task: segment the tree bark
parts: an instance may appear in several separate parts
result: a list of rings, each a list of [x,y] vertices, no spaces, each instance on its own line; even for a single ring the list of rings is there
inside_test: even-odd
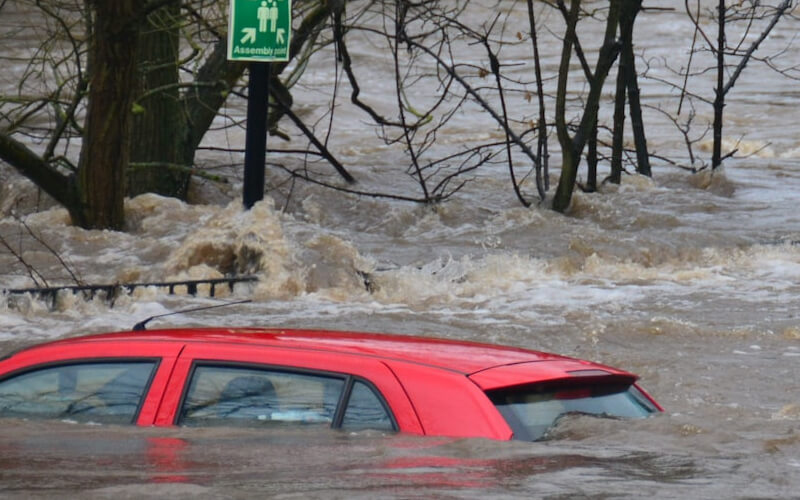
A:
[[[587,152],[586,156],[587,166],[587,180],[585,188],[586,192],[597,192],[597,176],[598,156],[598,152],[597,148],[598,144],[598,128],[596,122],[587,142]]]
[[[625,0],[625,5],[620,15],[620,33],[622,45],[620,59],[620,67],[625,66],[625,73],[627,96],[629,106],[631,127],[633,133],[637,159],[636,171],[640,174],[648,176],[652,175],[640,100],[640,91],[638,85],[638,76],[635,64],[635,58],[633,50],[633,30],[636,17],[641,9],[642,0]]]
[[[574,151],[572,139],[569,133],[566,118],[566,104],[567,84],[569,69],[576,33],[576,28],[580,7],[580,0],[572,0],[569,12],[565,15],[566,26],[559,68],[555,109],[556,132],[562,151],[562,169],[557,188],[553,201],[553,210],[564,212],[569,205],[577,174],[577,161],[574,156],[580,157],[580,153]],[[563,7],[563,1],[559,0],[559,5]]]
[[[74,177],[63,174],[22,143],[5,134],[0,133],[0,158],[16,169],[20,173],[26,177],[59,203],[66,207],[76,205],[78,200],[76,186]]]
[[[185,117],[179,101],[179,77],[178,70],[179,48],[180,0],[172,0],[164,6],[149,14],[139,35],[137,55],[136,103],[132,121],[131,138],[131,166],[128,171],[128,194],[132,196],[146,192],[152,192],[185,199],[190,176],[187,169],[191,164],[184,164],[183,147],[186,137]],[[185,168],[170,168],[170,164],[176,166]]]
[[[725,104],[724,78],[725,74],[725,59],[724,52],[726,40],[725,33],[725,20],[726,6],[724,0],[719,0],[718,9],[718,35],[716,53],[717,67],[716,65],[717,81],[713,106],[714,111],[713,130],[712,171],[720,166],[722,162],[721,146],[722,140],[723,112]]]
[[[198,72],[195,78],[195,87],[182,95],[181,104],[186,114],[186,135],[182,153],[182,164],[193,165],[196,150],[231,90],[242,76],[248,64],[241,62],[227,62],[227,41],[223,38],[216,43],[213,51]]]
[[[90,5],[93,9],[95,23],[89,50],[90,83],[89,87],[88,106],[78,172],[78,184],[79,202],[76,206],[68,207],[74,223],[86,229],[123,229],[124,217],[125,176],[129,160],[129,139],[138,32],[138,17],[141,7],[140,0],[91,0]]]
[[[567,26],[559,71],[556,101],[556,127],[562,151],[562,169],[552,208],[560,213],[566,211],[570,204],[582,153],[597,118],[602,88],[609,71],[619,52],[619,47],[615,40],[619,17],[620,0],[611,0],[606,25],[606,30],[603,43],[599,53],[594,72],[590,79],[590,89],[581,119],[574,137],[570,137],[565,118],[566,88],[572,49],[577,38],[576,29],[580,4],[580,0],[573,0],[567,19]]]
[[[541,61],[539,53],[539,47],[537,35],[533,0],[527,0],[527,7],[529,19],[530,32],[534,61],[534,69],[536,81],[538,105],[539,105],[539,117],[537,127],[538,131],[536,156],[537,160],[536,165],[536,182],[540,200],[544,200],[549,186],[547,128],[547,119],[546,119],[543,83],[541,68]]]
[[[612,149],[610,170],[610,174],[607,180],[612,183],[620,184],[621,180],[625,121],[625,116],[627,67],[621,59],[618,68],[614,109],[612,140]]]

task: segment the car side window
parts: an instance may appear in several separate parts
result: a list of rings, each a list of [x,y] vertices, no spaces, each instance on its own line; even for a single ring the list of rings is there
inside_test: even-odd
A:
[[[193,371],[179,416],[178,423],[184,425],[235,424],[253,425],[262,422],[324,423],[330,425],[333,421],[338,403],[346,380],[333,376],[238,367],[197,365]]]
[[[374,391],[366,384],[360,381],[355,381],[352,388],[346,409],[341,424],[341,429],[352,430],[372,429],[379,430],[391,431],[395,430],[393,422],[388,413],[383,403]]]
[[[51,366],[13,376],[0,382],[0,416],[26,418],[52,418],[109,423],[133,423],[156,365],[156,361],[136,361],[132,362],[103,362],[81,363]]]

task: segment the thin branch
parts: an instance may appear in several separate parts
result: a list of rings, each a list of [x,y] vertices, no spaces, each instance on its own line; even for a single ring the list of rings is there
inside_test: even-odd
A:
[[[82,285],[84,284],[82,280],[67,262],[63,259],[61,255],[48,244],[41,236],[37,234],[29,227],[25,221],[18,217],[17,220],[25,229],[29,236],[37,242],[56,258],[62,267],[70,276],[76,285]]]
[[[734,86],[741,73],[744,69],[755,51],[757,50],[760,45],[768,36],[788,8],[792,7],[792,0],[784,0],[776,9],[767,27],[763,30],[758,39],[753,42],[745,53],[741,57],[740,61],[729,78],[722,90],[723,94],[727,94],[730,89]]]

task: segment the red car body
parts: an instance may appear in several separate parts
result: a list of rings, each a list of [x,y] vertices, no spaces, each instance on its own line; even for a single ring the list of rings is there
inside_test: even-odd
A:
[[[270,368],[287,372],[318,373],[365,381],[381,399],[392,419],[394,430],[409,434],[462,437],[478,437],[505,440],[513,438],[515,432],[492,398],[493,394],[544,385],[564,388],[612,385],[631,388],[655,412],[662,408],[635,384],[636,376],[627,372],[595,363],[524,349],[459,341],[407,336],[328,331],[240,328],[187,328],[183,329],[112,333],[64,339],[25,349],[0,360],[0,384],[17,376],[47,367],[89,362],[112,362],[122,360],[154,360],[155,364],[131,422],[143,426],[181,425],[181,406],[185,400],[193,370],[200,364]]]

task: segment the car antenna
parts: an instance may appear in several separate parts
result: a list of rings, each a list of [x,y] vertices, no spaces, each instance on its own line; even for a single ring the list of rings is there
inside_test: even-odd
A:
[[[208,306],[203,306],[186,309],[152,316],[144,320],[137,323],[133,326],[132,331],[145,331],[147,323],[154,319],[184,313],[202,311],[222,307],[252,302],[251,298],[243,300],[227,302]]]

